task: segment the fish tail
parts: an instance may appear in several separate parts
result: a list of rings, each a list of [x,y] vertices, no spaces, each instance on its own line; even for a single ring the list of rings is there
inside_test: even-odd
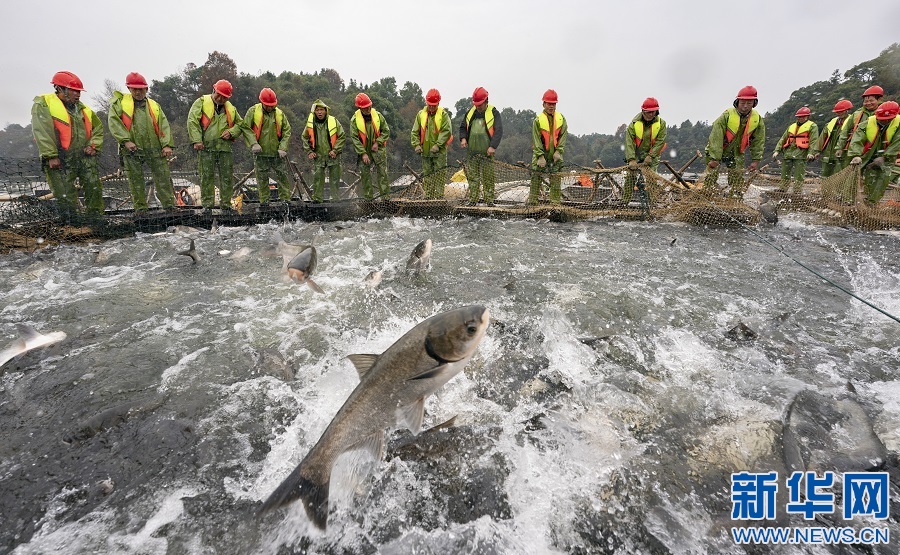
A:
[[[302,502],[308,516],[315,526],[322,530],[326,528],[329,506],[328,502],[329,496],[329,484],[330,476],[326,476],[324,480],[319,481],[315,478],[304,474],[306,469],[302,462],[276,489],[263,504],[257,512],[258,517],[270,511],[291,503],[299,498]]]

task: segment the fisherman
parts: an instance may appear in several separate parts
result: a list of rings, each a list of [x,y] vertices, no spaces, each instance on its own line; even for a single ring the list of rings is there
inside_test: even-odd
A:
[[[532,173],[530,189],[527,204],[532,205],[537,204],[543,188],[541,176],[550,173],[549,199],[552,204],[559,204],[561,200],[561,186],[559,172],[563,166],[563,158],[567,137],[567,123],[562,114],[556,111],[558,96],[555,90],[549,88],[542,97],[543,110],[535,119],[533,123],[533,156],[531,165]]]
[[[863,106],[857,110],[849,117],[844,122],[841,128],[837,144],[835,148],[835,157],[838,161],[835,172],[842,170],[848,166],[849,162],[852,157],[844,155],[849,148],[852,139],[859,127],[864,126],[868,118],[873,115],[880,103],[881,99],[884,95],[884,89],[876,84],[867,88],[863,93]]]
[[[288,176],[287,167],[288,148],[291,135],[291,124],[281,109],[277,107],[277,96],[271,88],[263,88],[259,95],[260,102],[251,107],[243,119],[245,128],[249,126],[250,133],[244,132],[244,138],[254,156],[254,163],[260,204],[267,204],[270,198],[269,181],[269,173],[273,172],[278,186],[278,196],[281,201],[290,201],[292,186]]]
[[[357,109],[350,121],[352,143],[357,154],[357,163],[364,198],[371,200],[375,197],[372,183],[373,173],[377,184],[379,198],[386,198],[390,193],[387,172],[387,155],[386,144],[390,135],[390,131],[387,121],[378,111],[374,109],[372,101],[368,95],[362,92],[356,95],[355,102]]]
[[[303,137],[303,146],[314,166],[313,189],[313,202],[320,203],[324,201],[325,172],[327,168],[329,174],[330,192],[331,201],[339,199],[338,185],[340,181],[342,168],[340,156],[345,144],[345,135],[343,127],[337,119],[328,113],[329,108],[322,100],[318,99],[312,104],[306,127],[306,133]]]
[[[850,165],[862,167],[863,184],[866,201],[873,204],[881,200],[892,177],[892,168],[900,152],[900,135],[897,131],[900,126],[900,105],[892,100],[878,106],[873,117],[869,117],[864,125],[859,126],[853,137],[847,154],[851,158]]]
[[[742,198],[745,189],[744,170],[745,153],[749,147],[751,160],[747,171],[756,171],[763,154],[765,138],[765,127],[764,120],[755,109],[758,103],[757,89],[749,85],[740,89],[733,103],[733,107],[728,109],[713,122],[705,152],[708,169],[705,177],[703,189],[709,195],[716,189],[720,165],[724,164],[727,169],[727,177],[731,198]]]
[[[494,155],[502,139],[503,130],[500,111],[489,103],[488,91],[481,86],[474,90],[472,97],[473,104],[460,124],[459,130],[461,147],[467,150],[466,174],[468,181],[470,203],[474,204],[478,202],[483,190],[483,200],[489,205],[493,205],[495,198],[495,180]]]
[[[71,222],[78,210],[78,194],[75,183],[76,178],[84,192],[87,213],[94,215],[103,215],[104,207],[97,160],[102,147],[104,130],[100,119],[90,108],[80,101],[84,83],[74,74],[66,70],[55,73],[50,83],[54,86],[54,92],[35,97],[32,109],[32,129],[48,184],[56,200],[58,212],[63,223]]]
[[[784,159],[782,163],[781,184],[781,190],[786,192],[793,178],[794,185],[792,193],[797,194],[802,193],[807,161],[815,159],[816,147],[819,134],[817,124],[810,120],[811,111],[808,106],[803,106],[795,113],[796,121],[787,128],[781,137],[772,156],[773,160],[777,160],[780,154],[784,151]]]
[[[157,197],[165,210],[172,210],[175,205],[175,194],[167,158],[172,157],[174,144],[169,122],[159,104],[148,96],[148,83],[140,73],[132,72],[126,76],[125,84],[129,92],[124,94],[116,90],[110,104],[108,123],[110,132],[119,144],[119,150],[130,187],[134,211],[143,211],[148,208],[143,167],[145,162],[152,175]]]
[[[221,209],[230,210],[234,183],[232,143],[242,134],[243,121],[229,100],[234,89],[228,80],[219,80],[213,86],[213,92],[196,99],[190,109],[187,121],[189,139],[198,153],[201,197],[201,204],[207,213],[214,205],[216,187],[218,187]],[[218,182],[215,176],[218,171]]]
[[[444,108],[438,106],[442,97],[437,89],[430,89],[426,94],[426,107],[418,112],[411,133],[411,144],[417,154],[421,154],[425,194],[427,199],[440,199],[444,197],[444,188],[446,180],[447,166],[447,147],[452,141],[451,117]]]
[[[849,100],[841,99],[834,105],[833,112],[836,116],[825,125],[820,135],[815,156],[817,159],[821,156],[822,166],[822,177],[829,177],[834,173],[838,161],[835,157],[835,153],[841,129],[849,113],[853,106]]]
[[[633,191],[639,171],[639,163],[656,173],[658,169],[660,155],[665,146],[667,131],[666,122],[659,115],[659,103],[654,97],[648,97],[642,104],[640,113],[636,115],[626,129],[625,147],[625,159],[629,167],[623,192],[623,200],[627,202],[631,200]]]

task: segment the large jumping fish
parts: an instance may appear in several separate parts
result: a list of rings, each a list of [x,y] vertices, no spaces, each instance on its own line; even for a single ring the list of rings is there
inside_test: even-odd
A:
[[[406,265],[406,269],[416,275],[429,269],[430,267],[430,260],[432,249],[432,241],[430,238],[422,241],[415,247],[407,261]]]
[[[469,306],[437,314],[418,324],[381,354],[355,354],[348,357],[357,369],[361,381],[337,413],[316,444],[296,468],[265,501],[258,514],[278,508],[300,498],[311,521],[322,530],[326,527],[329,507],[329,485],[333,463],[342,453],[355,449],[366,449],[380,461],[383,457],[385,441],[384,431],[401,419],[414,434],[420,430],[424,415],[424,399],[464,369],[483,337],[490,321],[490,311],[482,306]]]

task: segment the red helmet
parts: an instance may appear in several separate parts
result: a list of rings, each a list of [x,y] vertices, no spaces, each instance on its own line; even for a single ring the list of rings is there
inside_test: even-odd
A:
[[[440,92],[436,89],[430,89],[427,93],[425,97],[427,105],[436,106],[440,103],[441,97]]]
[[[51,81],[51,84],[79,91],[84,91],[83,84],[82,82],[75,74],[68,71],[60,71],[55,73]]]
[[[736,99],[751,99],[755,100],[758,99],[757,92],[754,86],[749,85],[740,89],[737,94]]]
[[[811,111],[808,106],[803,106],[795,113],[795,117],[808,117],[811,115]]]
[[[887,121],[892,120],[897,117],[898,113],[900,113],[900,105],[894,101],[888,101],[881,104],[876,110],[875,115],[877,120],[882,121]]]
[[[125,83],[127,88],[148,88],[148,84],[144,77],[140,74],[136,72],[130,72],[126,77]]]
[[[835,105],[832,112],[836,113],[853,109],[853,105],[850,101],[845,99],[840,99]]]
[[[365,108],[371,107],[373,103],[370,98],[367,94],[361,92],[356,95],[355,100],[355,106],[360,109]]]
[[[552,103],[554,104],[558,102],[558,96],[555,90],[549,88],[544,94],[542,98],[542,102]]]
[[[659,106],[658,102],[654,97],[649,97],[645,99],[641,106],[641,111],[659,111]]]
[[[272,107],[277,105],[277,98],[275,92],[270,88],[263,88],[259,95],[259,100],[263,105]]]
[[[884,91],[882,87],[875,85],[871,86],[865,90],[862,96],[864,98],[867,96],[876,96],[880,97],[884,96]]]
[[[233,88],[230,82],[224,79],[216,82],[213,87],[214,91],[219,94],[226,98],[230,98],[233,92]]]
[[[488,98],[488,91],[482,87],[477,87],[474,91],[472,95],[473,104],[476,106],[479,106],[485,102]]]

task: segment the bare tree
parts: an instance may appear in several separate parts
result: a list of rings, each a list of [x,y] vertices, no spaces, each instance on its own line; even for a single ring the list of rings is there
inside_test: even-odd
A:
[[[96,111],[101,112],[108,113],[109,107],[115,91],[120,90],[118,84],[114,81],[110,79],[104,79],[104,86],[101,92],[91,96],[91,100]]]

